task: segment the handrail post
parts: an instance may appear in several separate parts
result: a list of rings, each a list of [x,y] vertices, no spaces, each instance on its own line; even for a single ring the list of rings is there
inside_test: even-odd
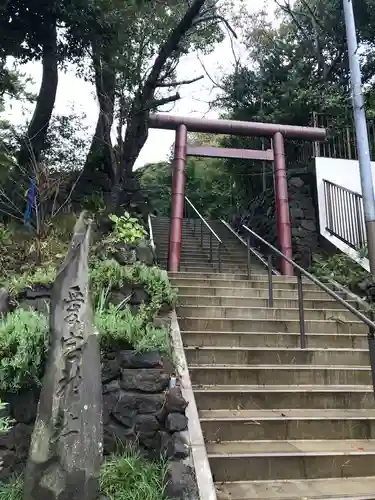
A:
[[[214,262],[213,261],[213,255],[212,240],[212,234],[210,231],[210,263]]]
[[[302,275],[300,271],[297,271],[297,276],[298,298],[299,313],[300,333],[300,345],[301,349],[305,349],[306,347],[305,325],[304,312],[303,288]]]
[[[369,327],[368,341],[369,349],[369,353],[371,372],[373,389],[374,397],[375,395],[375,328]],[[369,315],[372,322],[374,322],[374,312],[370,309]]]
[[[201,230],[201,246],[203,249],[203,224],[202,220],[200,220]]]
[[[248,276],[249,281],[251,277],[251,260],[250,243],[250,235],[248,235],[247,242],[247,262]]]
[[[269,294],[268,301],[268,307],[272,308],[274,303],[273,298],[273,283],[272,264],[272,256],[270,253],[268,256],[268,290]]]
[[[221,273],[221,245],[222,245],[221,242],[219,242],[218,247],[218,265],[219,273]]]

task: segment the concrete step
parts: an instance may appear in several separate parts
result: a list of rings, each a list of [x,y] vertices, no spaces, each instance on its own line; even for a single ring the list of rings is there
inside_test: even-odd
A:
[[[227,272],[218,273],[214,272],[210,272],[203,274],[198,275],[193,272],[172,272],[168,273],[170,279],[192,279],[190,278],[204,280],[214,279],[227,280],[229,281],[235,279],[235,280],[248,281],[248,277],[247,273],[241,273],[240,271],[237,273],[231,272],[225,273]]]
[[[179,305],[200,306],[245,307],[249,307],[268,308],[268,298],[262,298],[254,296],[245,297],[247,296],[223,296],[185,295],[181,293],[181,289],[179,289]],[[323,310],[324,309],[340,309],[344,308],[341,304],[328,296],[325,300],[304,300],[304,307],[307,309]],[[298,299],[279,298],[274,300],[274,306],[276,309],[281,308],[285,308],[298,309]],[[354,308],[355,306],[355,301],[348,301]]]
[[[192,384],[197,385],[263,385],[289,385],[310,386],[315,384],[322,385],[371,385],[371,371],[370,366],[350,366],[336,365],[330,366],[289,364],[283,365],[278,364],[272,365],[216,365],[190,365],[189,368]]]
[[[183,272],[187,272],[191,271],[195,273],[206,273],[210,271],[210,270],[214,270],[214,267],[208,262],[202,262],[201,266],[196,266],[192,267],[181,262],[180,267],[181,271]]]
[[[232,441],[273,440],[332,439],[375,439],[375,410],[352,409],[329,410],[323,409],[291,409],[269,410],[204,410],[199,413],[205,440],[213,442]]]
[[[375,402],[373,388],[369,385],[313,385],[309,386],[287,385],[224,385],[210,386],[199,385],[193,388],[198,410],[235,409],[239,410],[246,409],[283,409],[287,408],[314,409],[375,409]]]
[[[188,317],[179,317],[179,324],[182,331],[200,331],[233,332],[255,332],[296,333],[300,332],[300,324],[298,319],[260,319],[201,317],[190,316]],[[314,333],[349,334],[351,333],[360,334],[368,333],[368,327],[363,323],[359,321],[341,321],[309,320],[305,322],[305,334]]]
[[[375,476],[375,440],[312,440],[296,441],[251,441],[212,443],[207,444],[208,457],[215,481],[271,480],[318,478]]]
[[[226,364],[231,365],[262,365],[266,364],[275,365],[279,364],[294,365],[326,365],[369,366],[369,354],[367,349],[334,349],[330,344],[328,348],[315,349],[285,348],[277,347],[269,348],[263,346],[255,348],[219,347],[215,345],[214,347],[203,347],[191,346],[185,348],[185,352],[189,366],[210,365],[222,365]]]
[[[175,286],[190,286],[219,287],[242,288],[246,289],[251,288],[255,289],[262,288],[266,288],[268,291],[268,282],[267,275],[257,275],[256,277],[252,276],[250,280],[245,279],[241,280],[236,279],[208,278],[191,277],[187,278],[180,276],[172,276],[171,279]],[[291,279],[290,281],[278,279],[281,277],[275,277],[273,284],[274,289],[280,288],[292,290],[297,290],[297,282]],[[316,284],[306,282],[302,285],[305,292],[313,290],[320,291],[320,289]]]
[[[193,316],[213,318],[211,317],[222,318],[226,318],[261,319],[265,320],[272,319],[280,320],[299,319],[299,310],[296,308],[280,308],[268,307],[264,308],[254,307],[241,307],[233,306],[229,307],[221,306],[181,305],[177,307],[178,317],[184,318]],[[315,320],[338,321],[358,321],[356,316],[350,311],[343,309],[308,309],[304,306],[304,315],[305,321]]]
[[[253,298],[268,299],[269,294],[268,287],[256,288],[236,288],[221,286],[208,286],[205,282],[201,283],[195,283],[191,285],[178,284],[179,295],[184,296],[186,295],[200,297],[205,297],[209,296],[213,297],[238,298]],[[281,288],[274,288],[273,293],[274,299],[279,299],[298,300],[298,290]],[[304,301],[313,300],[330,300],[330,296],[325,292],[314,289],[315,290],[304,290]]]
[[[375,477],[353,477],[349,478],[342,477],[338,478],[293,480],[255,481],[225,482],[216,483],[217,500],[296,500],[300,499],[307,500],[373,500],[375,488]]]
[[[181,258],[180,274],[208,274],[211,272],[216,273],[219,269],[219,264],[216,262],[210,262],[208,258],[205,260],[203,260],[198,263],[192,264]],[[222,264],[220,269],[222,274],[231,274],[232,279],[244,279],[243,276],[247,277],[246,268],[245,266],[241,266],[237,264]],[[202,271],[202,267],[207,263],[210,263],[210,268]],[[183,267],[189,270],[187,271],[183,271]],[[177,279],[177,276],[172,277]]]
[[[296,348],[300,346],[300,335],[298,332],[290,333],[270,332],[264,333],[255,332],[217,331],[191,331],[185,330],[182,334],[183,341],[185,346],[199,347],[242,348],[266,348],[268,347],[281,349],[286,348]],[[306,342],[307,348],[313,349],[318,348],[325,349],[329,348],[340,349],[368,349],[368,337],[367,333],[360,334],[310,333],[306,336]]]

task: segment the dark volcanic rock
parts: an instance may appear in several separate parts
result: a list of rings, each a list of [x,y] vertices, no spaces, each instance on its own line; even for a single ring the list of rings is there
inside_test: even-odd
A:
[[[178,385],[169,389],[167,393],[166,398],[165,409],[167,413],[179,413],[184,414],[186,408],[188,404],[182,395],[181,389]]]
[[[131,391],[136,390],[149,393],[155,393],[160,392],[167,388],[169,381],[169,376],[161,369],[121,369],[121,376],[120,385],[123,390]]]
[[[9,295],[8,291],[4,288],[0,288],[0,315],[4,315],[8,313],[10,304],[9,303]]]
[[[183,431],[187,429],[188,424],[188,420],[186,416],[180,413],[170,413],[167,417],[165,424],[165,428],[170,432],[172,432]]]
[[[158,351],[153,351],[145,353],[138,353],[134,351],[130,350],[125,350],[117,352],[117,358],[119,365],[123,368],[131,369],[134,368],[146,369],[147,368],[157,368],[163,366],[163,359],[161,355]]]
[[[157,431],[160,430],[160,425],[158,421],[155,416],[151,415],[137,415],[134,420],[134,430],[136,434],[140,441],[142,441],[146,438],[150,438],[154,437]]]
[[[164,394],[143,394],[134,392],[132,393],[128,392],[122,394],[113,411],[114,414],[126,415],[130,412],[145,414],[157,414],[162,409],[164,401]]]
[[[120,375],[120,368],[118,363],[116,359],[104,359],[102,362],[101,371],[102,383],[106,383],[111,381],[119,377]]]
[[[27,424],[34,422],[36,417],[39,397],[39,389],[29,389],[16,394],[9,394],[7,398],[9,405],[10,414],[13,419],[17,422]]]

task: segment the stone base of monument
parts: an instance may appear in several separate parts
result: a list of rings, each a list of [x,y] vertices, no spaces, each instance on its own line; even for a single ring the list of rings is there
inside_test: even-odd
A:
[[[107,354],[102,361],[104,456],[118,452],[121,444],[135,443],[143,454],[152,459],[164,454],[170,459],[167,475],[169,497],[173,500],[195,498],[187,496],[187,492],[193,492],[195,488],[194,470],[181,461],[189,455],[189,447],[184,436],[188,423],[185,413],[188,404],[183,397],[179,385],[169,388],[171,369],[171,362],[163,358],[158,351],[139,354],[129,350],[124,350]],[[0,435],[0,481],[6,480],[14,473],[21,473],[25,469],[33,426],[35,420],[39,395],[38,388],[17,394],[5,395],[5,400],[9,402],[7,412],[14,421],[12,429],[4,435]]]

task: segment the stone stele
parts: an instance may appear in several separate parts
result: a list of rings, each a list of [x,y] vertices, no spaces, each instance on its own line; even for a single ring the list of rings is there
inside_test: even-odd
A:
[[[84,212],[77,221],[71,244],[66,258],[60,269],[53,287],[51,296],[49,353],[39,401],[37,418],[35,423],[25,475],[24,500],[98,500],[98,478],[102,456],[103,444],[101,401],[101,373],[99,339],[94,327],[89,297],[88,256],[90,240],[91,225],[85,218]]]

